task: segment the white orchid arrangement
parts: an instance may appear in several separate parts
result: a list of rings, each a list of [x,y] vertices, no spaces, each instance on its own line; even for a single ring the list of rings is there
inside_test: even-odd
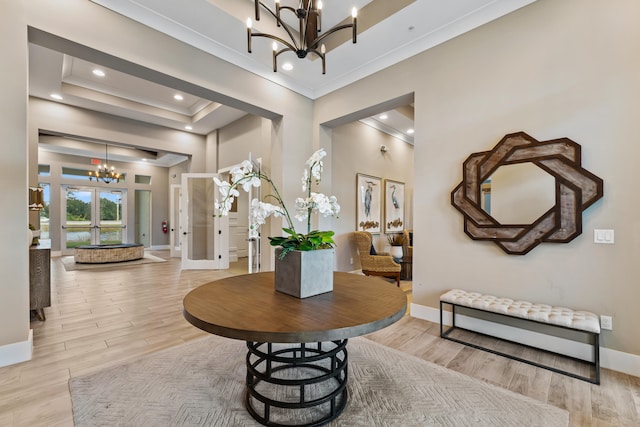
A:
[[[296,232],[290,215],[276,187],[270,177],[258,170],[254,169],[253,163],[247,160],[243,161],[241,166],[234,168],[230,171],[231,183],[213,178],[222,196],[222,201],[215,200],[215,208],[221,216],[228,215],[235,197],[239,196],[239,187],[247,192],[253,187],[260,187],[263,180],[269,183],[273,192],[262,198],[265,200],[274,199],[278,204],[273,204],[257,199],[251,200],[249,238],[259,238],[259,226],[263,224],[269,216],[284,217],[287,222],[288,227],[282,229],[290,236],[284,237],[269,237],[271,246],[282,246],[281,259],[292,250],[307,251],[334,247],[333,231],[311,231],[311,216],[315,213],[320,213],[325,217],[338,215],[340,207],[335,196],[327,196],[321,193],[312,192],[311,188],[314,181],[316,185],[320,184],[323,167],[322,159],[327,155],[324,149],[319,149],[307,160],[302,179],[302,189],[307,198],[297,198],[295,202],[295,218],[301,221],[307,221],[307,234],[301,234]]]

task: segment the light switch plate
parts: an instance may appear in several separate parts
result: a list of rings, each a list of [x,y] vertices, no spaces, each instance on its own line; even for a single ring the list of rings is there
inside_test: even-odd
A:
[[[594,243],[603,244],[614,244],[614,229],[594,229]]]

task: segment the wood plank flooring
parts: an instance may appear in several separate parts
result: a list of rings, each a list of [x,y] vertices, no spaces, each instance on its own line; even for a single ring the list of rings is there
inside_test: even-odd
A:
[[[59,258],[52,259],[52,307],[45,309],[47,320],[42,322],[32,318],[34,337],[34,358],[30,361],[0,369],[0,426],[73,426],[68,380],[72,377],[93,372],[139,358],[143,355],[207,335],[186,322],[182,315],[182,299],[187,292],[203,283],[247,271],[243,263],[236,264],[229,271],[181,271],[179,259],[170,259],[166,262],[86,271],[65,271]],[[606,370],[602,371],[602,386],[597,386],[439,338],[438,324],[405,316],[400,322],[368,336],[373,340],[465,374],[570,411],[570,426],[640,426],[640,378]],[[168,252],[158,251],[154,255],[168,259]],[[540,352],[533,357],[547,358],[552,356]],[[523,348],[515,351],[536,352]]]

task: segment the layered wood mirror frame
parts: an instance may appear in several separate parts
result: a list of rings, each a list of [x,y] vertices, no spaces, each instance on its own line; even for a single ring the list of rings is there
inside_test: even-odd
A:
[[[581,165],[581,146],[568,138],[540,142],[522,131],[504,136],[491,151],[474,153],[467,158],[463,164],[463,181],[451,192],[451,204],[464,215],[464,231],[471,239],[492,241],[509,254],[524,255],[541,243],[568,243],[582,233],[582,212],[598,200],[603,197],[603,180],[585,169]],[[531,163],[540,168],[555,178],[555,205],[531,224],[502,224],[482,208],[482,186],[499,167],[521,163]]]

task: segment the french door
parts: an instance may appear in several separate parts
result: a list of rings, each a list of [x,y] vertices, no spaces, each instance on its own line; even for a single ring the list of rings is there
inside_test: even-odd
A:
[[[180,201],[180,222],[182,269],[229,269],[229,241],[228,216],[218,217],[215,213],[214,205],[216,197],[220,197],[218,189],[212,178],[220,175],[203,173],[199,174],[182,174]]]
[[[88,187],[62,187],[62,231],[61,235],[62,247],[62,254],[67,255],[72,254],[75,247],[83,245],[96,244],[111,244],[126,243],[126,189],[108,189]]]

